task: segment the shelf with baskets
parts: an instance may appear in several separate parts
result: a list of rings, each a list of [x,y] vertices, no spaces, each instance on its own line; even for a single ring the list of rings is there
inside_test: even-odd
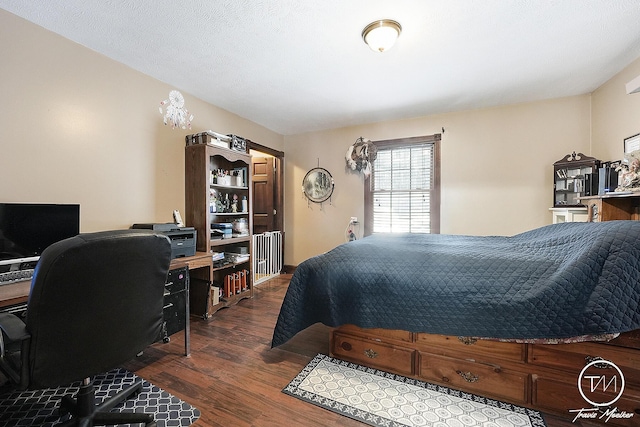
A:
[[[234,305],[242,299],[253,297],[253,285],[251,281],[251,232],[252,228],[251,179],[249,172],[251,157],[247,152],[215,145],[204,137],[201,143],[189,144],[191,136],[187,136],[187,145],[185,149],[185,220],[187,225],[195,228],[197,233],[197,250],[211,253],[213,261],[213,283],[203,280],[192,282],[192,292],[200,295],[192,306],[192,312],[207,318],[216,311],[222,308]]]

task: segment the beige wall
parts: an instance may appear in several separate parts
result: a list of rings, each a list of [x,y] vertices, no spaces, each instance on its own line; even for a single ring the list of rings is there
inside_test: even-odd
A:
[[[594,156],[605,161],[612,160],[620,160],[623,156],[623,140],[630,136],[640,133],[640,93],[626,95],[626,84],[640,75],[640,57],[623,70],[592,93],[592,138],[594,150]]]
[[[0,202],[36,202],[81,203],[81,228],[83,232],[115,228],[125,228],[136,222],[172,222],[172,209],[179,209],[184,213],[184,135],[210,129],[223,133],[234,133],[279,150],[283,149],[283,137],[249,121],[204,102],[184,92],[187,107],[195,116],[191,131],[164,127],[158,106],[174,88],[25,21],[0,9],[0,95]]]
[[[285,198],[286,264],[295,264],[344,242],[344,230],[351,216],[363,217],[363,177],[346,169],[344,157],[349,146],[359,135],[376,140],[432,134],[446,130],[442,137],[442,233],[510,235],[551,222],[552,163],[573,150],[608,160],[622,157],[622,139],[640,131],[640,94],[625,95],[624,84],[640,74],[640,58],[592,94],[534,103],[424,117],[284,137],[183,92],[187,106],[195,116],[192,130],[173,130],[163,125],[157,106],[173,88],[1,10],[0,11],[0,92],[3,96],[0,105],[0,201],[81,203],[82,232],[127,227],[135,222],[169,222],[174,208],[184,211],[184,135],[208,129],[238,134],[285,153]],[[337,185],[331,203],[309,204],[301,192],[303,174],[319,164],[331,172]]]
[[[295,265],[309,257],[328,250],[345,241],[344,231],[351,216],[363,217],[363,177],[348,170],[345,163],[345,154],[349,146],[360,136],[376,140],[426,135],[445,131],[442,135],[442,187],[441,230],[444,234],[510,235],[551,223],[551,216],[553,163],[572,151],[590,154],[590,95],[584,95],[547,101],[388,122],[285,137],[286,175],[286,240],[285,263]],[[334,176],[335,190],[331,202],[321,205],[308,203],[301,190],[302,180],[306,172],[319,164]]]
[[[551,216],[547,209],[552,203],[552,163],[574,150],[604,161],[617,160],[623,157],[623,139],[640,132],[640,93],[627,96],[625,84],[640,75],[640,57],[591,94],[547,101],[441,115],[285,137],[285,149],[287,156],[287,245],[284,262],[293,265],[344,242],[344,230],[351,215],[362,217],[362,177],[353,174],[344,167],[344,154],[349,146],[359,135],[376,140],[438,133],[444,127],[442,142],[442,234],[509,235],[551,223]],[[300,190],[302,178],[309,168],[315,166],[316,159],[334,175],[336,187],[332,205],[308,205]]]

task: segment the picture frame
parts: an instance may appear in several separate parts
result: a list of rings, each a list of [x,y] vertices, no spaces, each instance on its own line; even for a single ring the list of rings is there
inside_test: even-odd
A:
[[[318,203],[322,203],[331,197],[334,189],[334,181],[330,173],[324,168],[317,167],[308,171],[303,180],[302,187],[304,194],[311,202]]]
[[[634,151],[640,150],[640,133],[638,133],[623,140],[624,146],[624,154],[628,154]]]
[[[244,152],[244,153],[248,152],[247,147],[247,143],[245,139],[235,135],[228,135],[231,139],[230,145],[230,149],[237,151]]]

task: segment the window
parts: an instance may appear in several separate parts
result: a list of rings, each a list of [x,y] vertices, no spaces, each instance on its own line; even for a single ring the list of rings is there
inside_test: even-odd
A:
[[[374,142],[377,148],[377,156],[372,166],[372,172],[369,178],[365,180],[365,235],[381,232],[400,233],[439,233],[440,229],[440,144],[441,134],[427,136]]]

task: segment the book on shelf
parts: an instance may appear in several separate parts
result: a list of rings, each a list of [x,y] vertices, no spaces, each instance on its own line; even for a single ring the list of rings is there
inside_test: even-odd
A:
[[[231,281],[232,277],[230,275],[226,275],[224,279],[224,294],[227,298],[233,295],[232,287],[232,283]]]
[[[232,224],[230,223],[212,223],[211,226],[212,230],[232,230]]]
[[[225,258],[229,259],[231,262],[238,263],[244,262],[249,260],[250,259],[250,255],[245,253],[246,254],[240,253],[226,252],[225,254]]]
[[[232,233],[231,229],[227,230],[212,229],[211,232],[211,240],[229,239],[233,237],[233,233]]]
[[[247,282],[249,271],[245,269],[239,272],[241,281],[241,290],[244,291],[248,289]]]

